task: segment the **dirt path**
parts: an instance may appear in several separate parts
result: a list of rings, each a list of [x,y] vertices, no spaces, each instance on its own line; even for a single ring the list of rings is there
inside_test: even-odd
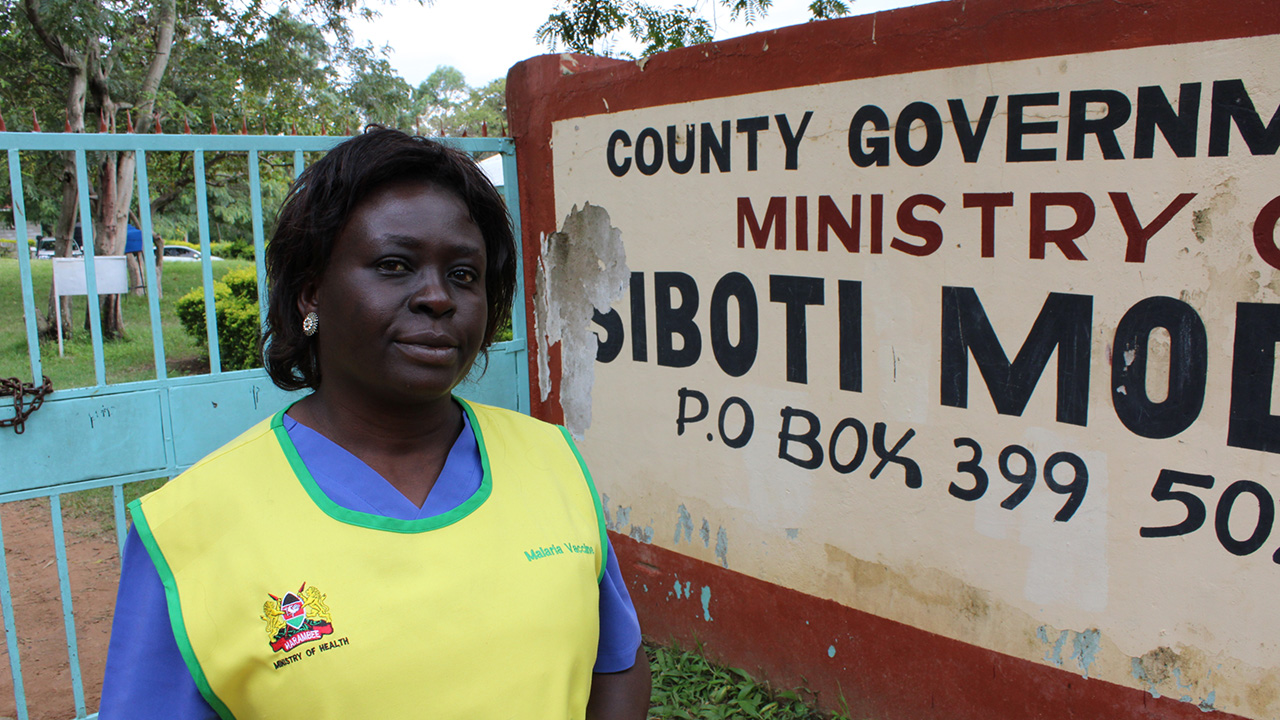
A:
[[[30,720],[67,720],[76,717],[54,549],[51,518],[47,499],[0,505],[0,519],[3,523],[6,562],[12,591],[23,680]],[[114,532],[101,528],[96,519],[69,517],[64,523],[81,673],[88,713],[97,711],[119,572]],[[6,643],[0,642],[0,720],[16,717],[13,683]]]

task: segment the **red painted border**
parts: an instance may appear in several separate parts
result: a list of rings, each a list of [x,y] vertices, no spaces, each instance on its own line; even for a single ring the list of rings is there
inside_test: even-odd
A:
[[[687,648],[700,644],[707,656],[767,678],[778,688],[809,688],[823,708],[845,712],[855,719],[908,720],[1204,720],[1206,714],[1196,705],[1095,679],[973,646],[713,565],[615,533],[609,533],[646,635],[664,644],[671,641]],[[1214,713],[1214,720],[1246,720],[1234,714]],[[703,608],[702,588],[709,588],[709,602]],[[676,584],[690,589],[676,595]]]
[[[550,125],[560,119],[808,85],[976,64],[1139,47],[1280,34],[1280,15],[1273,0],[1136,0],[1126,3],[1103,0],[953,0],[884,13],[791,27],[657,55],[644,64],[572,55],[543,55],[518,64],[508,73],[507,94],[510,121],[517,148],[527,288],[534,289],[542,237],[557,230]],[[888,720],[1192,720],[1203,716],[1197,706],[1074,674],[939,636],[614,534],[613,539],[648,636],[701,644],[709,656],[758,673],[781,686],[806,686],[818,692],[823,707],[837,710],[842,696],[854,716]],[[559,378],[559,348],[543,349],[531,322],[529,357],[534,416],[563,422],[555,380],[543,401],[536,359],[546,352],[553,378]],[[675,579],[690,583],[693,598],[674,596]],[[702,586],[712,589],[706,622],[700,596]],[[526,298],[528,317],[533,318],[531,296]]]

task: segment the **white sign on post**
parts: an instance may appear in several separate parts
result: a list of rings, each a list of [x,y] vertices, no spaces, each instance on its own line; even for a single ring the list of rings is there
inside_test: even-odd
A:
[[[53,282],[54,292],[58,297],[88,294],[87,285],[87,275],[84,258],[53,258]],[[94,263],[97,293],[101,295],[126,293],[129,289],[125,256],[95,256]],[[56,312],[60,358],[63,354],[61,312]]]

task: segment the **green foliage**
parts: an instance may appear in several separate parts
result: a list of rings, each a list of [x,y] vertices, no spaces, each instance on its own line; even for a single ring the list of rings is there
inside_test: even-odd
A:
[[[224,275],[221,282],[226,284],[234,297],[247,299],[255,303],[258,301],[258,287],[256,273],[252,267],[234,270]]]
[[[569,51],[593,55],[613,56],[617,33],[625,30],[631,39],[642,44],[641,58],[663,51],[713,41],[713,25],[704,15],[705,4],[697,1],[688,6],[676,5],[670,9],[636,0],[562,0],[544,23],[536,31],[535,40],[555,52],[562,46]],[[729,11],[731,20],[740,20],[751,25],[763,18],[771,8],[773,0],[712,0]],[[840,0],[816,0],[809,6],[813,19],[824,19],[847,14],[849,6]],[[630,57],[629,53],[620,53],[624,57]]]
[[[567,8],[558,4],[555,11],[535,33],[535,39],[553,51],[561,44],[569,51],[592,55],[609,53],[596,51],[596,44],[629,24],[628,20],[634,13],[631,3],[626,0],[569,0]]]
[[[247,241],[238,239],[233,241],[211,243],[210,247],[210,251],[213,256],[224,259],[254,260],[254,252],[252,244]]]
[[[775,692],[766,685],[758,682],[743,670],[714,665],[700,654],[672,648],[647,647],[653,679],[650,717],[666,719],[675,718],[705,720],[719,720],[731,718],[748,718],[760,720],[823,720],[828,717],[810,708],[795,691]],[[833,720],[845,717],[835,714]]]
[[[848,5],[840,0],[813,0],[809,6],[810,13],[815,20],[830,19],[846,15],[849,11]]]
[[[748,26],[752,24],[766,15],[772,4],[772,0],[721,0],[721,4],[729,8],[731,15],[731,19],[736,20],[741,17]]]
[[[710,23],[705,19],[697,15],[695,7],[677,5],[671,10],[667,11],[654,7],[639,5],[629,23],[631,36],[646,44],[639,55],[646,57],[655,53],[712,41],[713,35]]]
[[[260,329],[256,275],[252,267],[230,271],[213,285],[216,324],[218,329],[218,342],[223,370],[238,370],[262,366],[258,351],[258,344]],[[203,288],[195,288],[177,301],[176,310],[184,330],[201,346],[207,348],[207,331]]]

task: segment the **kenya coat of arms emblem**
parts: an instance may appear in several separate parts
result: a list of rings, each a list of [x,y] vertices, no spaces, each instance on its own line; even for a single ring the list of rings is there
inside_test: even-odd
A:
[[[264,604],[261,619],[266,622],[266,632],[273,651],[289,651],[302,644],[314,641],[333,633],[330,610],[324,601],[326,596],[315,587],[307,587],[305,581],[298,591],[285,592],[281,598],[269,593],[271,599]]]

